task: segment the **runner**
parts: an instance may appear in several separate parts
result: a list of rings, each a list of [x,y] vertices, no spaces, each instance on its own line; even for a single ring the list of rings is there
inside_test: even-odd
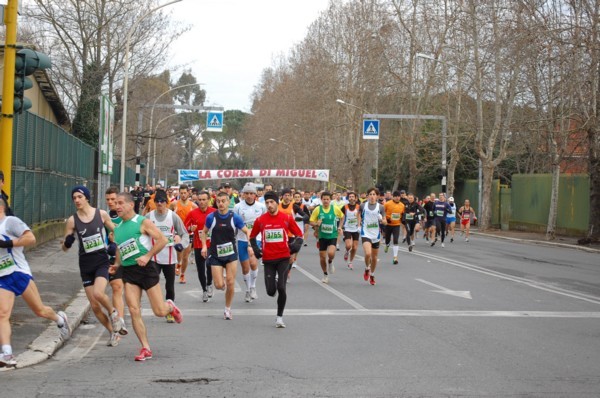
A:
[[[34,245],[37,240],[30,229],[23,221],[16,217],[6,215],[8,207],[4,199],[0,197],[0,344],[1,348],[0,355],[0,367],[15,367],[17,363],[12,351],[10,318],[16,297],[21,295],[25,301],[35,315],[56,322],[59,328],[61,340],[66,341],[71,335],[71,331],[66,314],[61,311],[57,312],[43,303],[36,285],[33,279],[30,267],[24,255],[24,247]]]
[[[398,264],[398,259],[400,226],[401,226],[405,208],[404,204],[400,201],[401,197],[400,191],[394,191],[392,195],[392,199],[388,201],[384,204],[384,209],[386,214],[385,239],[385,245],[384,252],[387,253],[389,249],[390,242],[393,237],[393,264]]]
[[[295,192],[293,196],[294,204],[294,208],[299,207],[302,212],[302,215],[298,214],[295,214],[295,220],[300,228],[303,232],[303,237],[306,237],[309,228],[309,224],[310,212],[307,203],[306,204],[302,198],[302,192]],[[299,252],[297,252],[293,261],[292,265],[295,269]],[[303,246],[307,246],[306,242]]]
[[[181,220],[185,220],[190,212],[197,207],[190,198],[190,192],[187,185],[184,184],[179,187],[179,191],[180,199],[169,204],[169,209],[175,212]],[[177,252],[177,265],[174,273],[179,276],[179,284],[185,284],[186,282],[185,273],[187,269],[190,254],[192,249],[192,245],[188,245],[182,252]]]
[[[432,242],[432,247],[435,243],[436,236],[436,226],[434,221],[435,219],[435,201],[429,196],[424,197],[424,203],[423,207],[426,213],[425,215],[426,219],[424,229],[425,239]]]
[[[147,332],[141,313],[141,301],[142,291],[145,291],[154,315],[161,318],[171,314],[177,323],[183,322],[183,317],[177,306],[171,300],[163,301],[161,288],[159,284],[159,275],[157,267],[151,259],[163,249],[167,243],[167,239],[151,221],[134,213],[134,204],[132,196],[128,193],[122,192],[117,195],[117,213],[123,221],[115,228],[114,235],[118,247],[116,263],[110,267],[113,274],[121,265],[123,269],[123,279],[125,283],[125,296],[131,317],[134,330],[142,346],[139,355],[135,356],[135,361],[144,361],[152,358],[153,354],[148,341]],[[152,239],[156,244],[151,244]]]
[[[167,208],[169,201],[168,197],[164,191],[157,191],[155,198],[157,209],[147,214],[146,218],[150,220],[161,232],[166,238],[168,242],[162,250],[152,257],[152,261],[155,263],[159,276],[162,271],[165,278],[166,299],[175,302],[175,285],[174,287],[176,273],[175,268],[175,264],[177,260],[177,254],[184,253],[189,245],[189,234],[178,214]],[[166,319],[168,323],[175,323],[173,314],[167,314]],[[156,245],[156,241],[152,239],[152,245]]]
[[[238,245],[238,254],[241,265],[243,278],[246,287],[245,298],[246,303],[258,298],[256,290],[256,282],[258,275],[258,261],[256,257],[249,255],[248,248],[249,243],[246,234],[238,229],[237,239]],[[252,230],[253,225],[256,219],[267,211],[264,204],[256,201],[257,190],[255,184],[251,183],[246,183],[242,190],[244,197],[242,201],[234,206],[233,212],[241,217],[248,230]]]
[[[353,263],[359,244],[359,227],[361,223],[360,208],[360,204],[357,203],[357,195],[354,191],[347,194],[348,200],[348,204],[345,205],[342,210],[344,214],[343,235],[346,249],[343,260],[347,262],[347,268],[353,271]]]
[[[341,199],[341,195],[338,191],[334,191],[332,198],[331,204],[336,207],[340,210],[348,203]],[[336,251],[339,251],[340,242],[343,238],[343,234],[338,234],[338,238],[336,244]],[[341,225],[338,225],[338,228],[341,228]]]
[[[286,188],[282,190],[282,196],[281,201],[279,204],[279,210],[284,213],[291,215],[294,218],[296,222],[308,222],[309,218],[308,213],[303,210],[300,205],[292,201],[293,195],[290,189]],[[296,263],[298,252],[296,252],[291,255],[292,268],[296,268]],[[291,269],[288,275],[288,282],[290,278]],[[294,238],[290,235],[290,239]]]
[[[463,206],[458,210],[458,214],[460,215],[461,219],[461,235],[465,232],[465,241],[469,243],[470,226],[471,220],[476,221],[477,219],[475,211],[470,205],[470,200],[466,199]]]
[[[450,242],[452,243],[454,242],[455,232],[456,213],[457,209],[456,205],[454,202],[454,198],[449,196],[448,203],[450,205],[451,211],[447,216],[446,220],[448,231],[447,235],[451,236],[450,237]]]
[[[409,203],[406,192],[405,190],[401,190],[400,193],[400,202],[404,205],[405,209],[407,207]],[[403,236],[402,243],[405,243],[407,239],[407,232],[406,227],[404,222],[404,218],[403,216],[403,220],[400,227],[401,227],[402,234]]]
[[[361,237],[365,260],[365,265],[364,280],[369,282],[372,286],[376,284],[374,273],[377,265],[377,257],[381,239],[381,235],[380,222],[385,226],[387,223],[384,206],[378,203],[379,192],[378,189],[373,187],[367,191],[367,201],[361,204]]]
[[[290,255],[299,251],[303,243],[302,230],[289,214],[285,214],[279,210],[277,193],[268,190],[264,196],[268,211],[255,220],[250,236],[250,242],[257,257],[263,259],[266,289],[269,296],[273,297],[278,293],[276,328],[285,328],[286,326],[282,319],[287,299],[286,286],[286,278],[290,265]],[[262,249],[258,246],[256,237],[261,234]],[[290,245],[289,236],[296,236]]]
[[[337,240],[338,234],[343,230],[338,226],[343,224],[344,216],[342,212],[336,207],[331,205],[331,194],[325,190],[321,195],[322,204],[313,210],[310,219],[310,223],[318,233],[318,240],[320,264],[324,275],[321,281],[326,284],[329,283],[329,274],[335,273],[335,268],[333,261],[335,257]]]
[[[125,325],[124,302],[123,296],[124,292],[124,284],[122,278],[122,270],[120,267],[115,274],[109,274],[109,282],[112,292],[112,302],[113,306],[118,312],[122,326],[119,332],[122,335],[127,335],[128,331]],[[116,186],[110,186],[105,192],[105,201],[109,210],[108,213],[114,226],[118,225],[122,221],[116,211],[116,204],[118,189]],[[110,251],[109,263],[114,265],[116,250],[113,246]],[[110,231],[106,228],[107,238],[107,246],[111,244],[112,240],[110,235]]]
[[[408,203],[405,208],[404,217],[404,224],[407,231],[407,239],[408,249],[411,253],[415,244],[415,239],[417,230],[417,226],[419,226],[419,219],[421,215],[425,214],[425,210],[419,205],[412,193],[409,193],[407,196]]]
[[[437,231],[439,231],[441,239],[441,248],[445,247],[444,243],[446,232],[446,220],[447,216],[451,211],[450,205],[446,202],[444,193],[439,193],[439,199],[434,203],[435,211],[435,227]],[[436,241],[437,243],[437,236],[431,244],[433,247]]]
[[[232,320],[231,305],[234,295],[234,289],[238,257],[236,241],[236,234],[239,229],[249,237],[249,230],[245,225],[241,217],[229,210],[230,198],[228,194],[224,192],[218,192],[216,200],[219,211],[209,214],[206,218],[206,223],[201,236],[203,245],[202,250],[202,254],[206,259],[206,264],[211,266],[212,275],[215,287],[221,290],[226,290],[225,297],[225,301],[224,320]],[[211,239],[211,245],[207,248],[206,240],[209,232]],[[253,255],[252,247],[248,247],[248,251],[249,255]],[[226,281],[223,280],[223,271],[226,270]]]
[[[86,295],[96,317],[108,331],[110,335],[107,345],[113,347],[118,345],[120,338],[119,331],[123,328],[118,311],[114,308],[111,301],[105,293],[109,277],[109,254],[106,244],[105,228],[111,231],[115,228],[106,211],[94,208],[89,204],[90,192],[86,186],[75,186],[70,192],[77,211],[66,221],[65,236],[62,246],[63,251],[68,251],[77,239],[79,243],[79,263],[80,273]],[[107,310],[108,315],[103,312],[102,308]],[[111,245],[111,254],[114,249]]]
[[[3,191],[4,181],[4,175],[3,171],[0,170],[0,199],[3,199],[5,204],[5,215],[10,216],[14,215],[9,205],[9,198],[7,194]]]
[[[198,194],[198,201],[199,207],[190,212],[184,222],[187,228],[194,234],[193,240],[195,261],[199,280],[203,291],[203,302],[208,302],[213,296],[212,273],[210,267],[206,265],[206,258],[201,255],[203,244],[201,237],[205,225],[206,217],[217,210],[213,207],[209,206],[210,200],[210,196],[207,191],[203,191]],[[210,246],[210,237],[207,237],[206,243],[207,247]]]

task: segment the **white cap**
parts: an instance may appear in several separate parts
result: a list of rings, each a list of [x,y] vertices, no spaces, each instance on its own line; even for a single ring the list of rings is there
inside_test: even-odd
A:
[[[250,182],[245,184],[242,190],[242,193],[257,193],[256,185],[253,183]]]
[[[454,201],[454,199],[451,195],[451,198],[450,196],[448,200],[452,202]]]

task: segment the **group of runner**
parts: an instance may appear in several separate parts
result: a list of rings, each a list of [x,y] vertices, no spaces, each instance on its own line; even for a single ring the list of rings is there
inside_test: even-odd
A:
[[[240,262],[245,286],[245,302],[258,299],[256,284],[261,259],[267,295],[277,298],[276,328],[286,328],[283,318],[287,297],[286,286],[311,226],[317,241],[323,283],[329,283],[329,278],[335,271],[334,259],[343,239],[345,252],[343,259],[351,270],[360,244],[363,248],[365,267],[363,279],[374,286],[380,245],[383,241],[385,253],[392,244],[393,264],[398,264],[400,232],[412,252],[417,234],[422,227],[432,247],[440,237],[443,248],[447,232],[454,241],[454,225],[457,215],[468,242],[470,221],[477,218],[468,201],[458,210],[451,197],[447,202],[444,194],[426,196],[421,204],[414,195],[399,191],[381,195],[377,188],[371,188],[363,194],[322,191],[318,194],[285,189],[277,194],[268,183],[263,187],[248,182],[237,196],[229,184],[223,184],[218,192],[195,191],[182,184],[178,189],[178,199],[159,187],[151,196],[139,215],[135,210],[135,198],[130,194],[111,187],[104,194],[109,212],[91,207],[90,192],[85,186],[76,186],[70,191],[76,211],[67,221],[62,249],[67,252],[77,240],[81,280],[93,313],[109,334],[107,346],[117,346],[121,337],[129,333],[125,323],[125,302],[130,314],[132,327],[142,347],[135,361],[144,361],[153,357],[141,311],[141,295],[145,291],[155,317],[165,317],[168,323],[181,323],[184,317],[175,303],[175,279],[178,274],[180,283],[186,283],[185,274],[192,248],[205,303],[212,299],[215,289],[225,290],[224,320],[231,320],[238,260]],[[33,233],[21,220],[7,214],[7,202],[0,197],[0,343],[2,347],[0,366],[15,366],[11,345],[9,318],[16,296],[22,295],[36,315],[55,321],[64,340],[69,338],[71,331],[66,314],[43,305],[23,253],[23,247],[36,243]],[[165,279],[165,297],[159,284],[161,272]],[[105,292],[109,283],[112,291],[111,299]]]

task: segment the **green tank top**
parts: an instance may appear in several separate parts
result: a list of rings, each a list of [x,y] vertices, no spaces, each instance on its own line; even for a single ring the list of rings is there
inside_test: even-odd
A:
[[[148,253],[151,246],[151,241],[149,237],[141,233],[141,227],[142,223],[145,218],[136,214],[134,217],[127,221],[123,221],[116,226],[114,233],[115,242],[118,246],[122,266],[132,266],[137,264],[136,259]]]
[[[337,222],[337,218],[335,215],[335,210],[334,206],[329,206],[329,212],[325,212],[321,204],[319,207],[319,213],[318,217],[322,222],[319,229],[319,239],[335,239],[338,237]]]

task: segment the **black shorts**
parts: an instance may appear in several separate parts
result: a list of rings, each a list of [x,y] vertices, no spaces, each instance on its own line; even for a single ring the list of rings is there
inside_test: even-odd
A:
[[[346,240],[350,239],[354,241],[358,241],[360,233],[358,231],[354,232],[350,232],[344,231],[343,234],[343,239]]]
[[[206,265],[211,266],[218,266],[225,267],[227,264],[238,260],[238,254],[236,253],[225,257],[209,256],[206,261]]]
[[[434,221],[430,219],[427,219],[426,223],[425,221],[425,228],[429,228],[433,226],[434,226]]]
[[[337,244],[337,238],[330,239],[320,238],[318,241],[319,247],[319,251],[326,251],[329,246],[336,246]]]
[[[119,266],[114,274],[109,274],[109,282],[111,282],[114,280],[123,279],[123,268],[121,265],[120,268]]]
[[[367,242],[371,244],[372,249],[379,249],[380,245],[380,241],[374,242],[369,238],[363,237],[362,238],[362,243],[363,243]]]
[[[108,280],[109,279],[109,275],[108,271],[109,267],[108,260],[107,263],[94,266],[94,267],[80,266],[80,274],[83,284],[83,288],[94,285],[95,279],[98,277],[102,277]]]
[[[119,268],[123,268],[123,282],[136,285],[144,290],[148,290],[158,284],[160,279],[155,263],[153,261],[149,261],[144,268],[138,265],[126,266],[122,266]]]

